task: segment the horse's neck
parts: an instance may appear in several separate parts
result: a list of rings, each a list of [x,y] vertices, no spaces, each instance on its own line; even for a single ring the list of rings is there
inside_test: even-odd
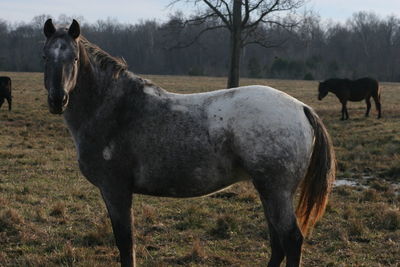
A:
[[[328,82],[328,89],[330,92],[335,94],[339,92],[339,90],[337,90],[341,87],[341,83],[343,83],[343,81],[336,80],[332,80],[332,82],[331,80],[329,84]]]
[[[128,94],[136,94],[140,95],[145,85],[145,81],[138,77],[127,71],[123,71],[116,79],[112,74],[91,64],[85,66],[84,71],[79,74],[76,87],[70,95],[70,102],[64,115],[65,120],[68,126],[73,133],[89,128],[92,123],[97,124],[94,120],[108,120],[112,115],[113,107],[121,98],[128,97]],[[133,99],[139,98],[135,96]]]
[[[101,85],[105,85],[104,81],[98,78],[102,75],[96,68],[89,64],[86,64],[81,66],[78,76],[76,86],[70,94],[69,104],[64,114],[64,117],[67,124],[71,131],[76,131],[91,118],[93,118],[96,111],[101,104],[102,98],[102,90]]]

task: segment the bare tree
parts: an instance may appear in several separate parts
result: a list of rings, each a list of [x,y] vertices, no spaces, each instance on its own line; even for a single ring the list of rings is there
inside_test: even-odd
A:
[[[264,33],[262,25],[272,25],[286,28],[290,28],[296,25],[296,18],[283,20],[278,15],[284,12],[294,12],[304,4],[306,0],[173,0],[171,5],[181,2],[191,2],[200,7],[196,15],[184,21],[183,25],[199,25],[211,21],[219,21],[219,23],[212,23],[199,32],[195,39],[188,44],[198,39],[205,32],[221,28],[225,28],[229,30],[230,34],[230,59],[228,81],[228,88],[236,87],[239,85],[240,65],[240,57],[242,48],[249,44],[257,44],[267,48],[277,46],[277,43],[272,43]]]

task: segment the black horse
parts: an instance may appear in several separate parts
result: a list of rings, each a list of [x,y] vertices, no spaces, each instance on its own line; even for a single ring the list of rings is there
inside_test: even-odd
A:
[[[12,101],[11,88],[11,80],[9,77],[5,76],[1,76],[0,79],[0,109],[6,99],[8,103],[8,108],[10,112],[11,110]]]
[[[375,102],[378,113],[378,119],[381,118],[381,109],[380,94],[381,94],[378,82],[377,80],[368,77],[355,80],[343,79],[329,79],[323,82],[319,83],[319,92],[318,99],[321,100],[330,92],[334,93],[339,99],[342,104],[342,115],[341,120],[348,119],[349,117],[346,105],[347,105],[347,101],[361,101],[365,99],[367,107],[366,111],[365,116],[368,116],[371,106],[370,98],[373,97]]]

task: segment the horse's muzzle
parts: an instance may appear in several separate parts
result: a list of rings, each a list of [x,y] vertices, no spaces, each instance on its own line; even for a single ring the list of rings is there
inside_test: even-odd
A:
[[[66,108],[68,104],[69,100],[69,95],[67,94],[63,95],[65,96],[59,97],[52,97],[50,94],[48,97],[48,101],[49,109],[50,113],[55,114],[62,114]]]

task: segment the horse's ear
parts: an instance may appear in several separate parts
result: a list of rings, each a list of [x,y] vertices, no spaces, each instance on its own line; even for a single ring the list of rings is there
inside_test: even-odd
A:
[[[56,32],[55,26],[53,24],[52,19],[48,19],[45,23],[44,25],[44,29],[43,30],[46,37],[49,38]]]
[[[73,20],[73,21],[70,27],[69,26],[68,34],[75,39],[79,37],[80,33],[80,27],[78,22],[74,19]]]

